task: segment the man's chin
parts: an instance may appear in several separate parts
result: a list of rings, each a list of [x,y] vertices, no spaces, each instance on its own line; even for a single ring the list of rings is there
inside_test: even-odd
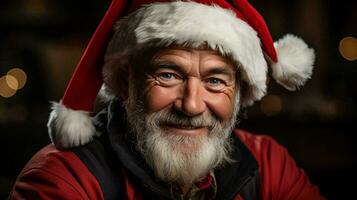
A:
[[[193,181],[201,176],[206,174],[213,166],[214,161],[217,160],[216,155],[216,149],[213,143],[210,143],[208,138],[206,135],[200,136],[185,136],[174,134],[169,134],[163,131],[160,135],[153,136],[155,133],[151,136],[154,138],[147,147],[149,151],[147,152],[150,157],[145,157],[150,165],[154,170],[158,177],[166,181],[184,182],[186,184]]]

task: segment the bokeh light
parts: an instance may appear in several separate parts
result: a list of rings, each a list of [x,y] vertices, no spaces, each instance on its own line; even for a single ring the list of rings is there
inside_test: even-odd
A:
[[[23,88],[26,83],[27,79],[27,76],[25,72],[21,69],[17,68],[14,68],[10,70],[9,69],[8,73],[0,78],[0,96],[7,98],[12,97],[16,92],[18,90],[22,88]]]
[[[9,86],[7,82],[7,77],[6,77],[7,75],[0,77],[0,96],[7,98],[12,97],[16,92],[16,90],[15,90],[10,87]]]
[[[357,59],[357,39],[349,36],[344,38],[340,41],[339,48],[340,54],[346,59],[350,61],[353,61]]]
[[[321,115],[325,117],[333,117],[337,115],[338,113],[337,103],[333,101],[325,101],[321,103],[320,102],[319,110]]]
[[[17,80],[18,84],[17,88],[13,88],[13,89],[18,90],[22,88],[23,88],[26,83],[27,79],[27,75],[26,74],[22,69],[18,68],[14,68],[10,70],[9,70],[7,74],[8,75],[13,77]]]
[[[277,115],[282,112],[283,103],[280,97],[273,95],[267,95],[267,96],[263,98],[260,104],[262,113],[263,113],[268,116],[272,116]]]
[[[8,86],[9,87],[14,90],[18,90],[18,88],[19,84],[17,79],[13,76],[11,75],[5,75],[5,79]]]
[[[47,6],[45,1],[41,0],[26,0],[24,4],[25,11],[31,16],[42,16],[46,14],[47,14],[48,10]]]

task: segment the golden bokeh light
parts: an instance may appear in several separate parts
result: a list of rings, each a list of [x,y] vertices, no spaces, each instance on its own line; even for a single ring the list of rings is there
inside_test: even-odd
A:
[[[340,54],[346,59],[350,61],[353,61],[357,59],[357,39],[349,36],[344,38],[340,41],[339,48]]]
[[[12,97],[16,92],[16,90],[15,90],[10,87],[9,86],[6,79],[8,78],[6,76],[2,76],[0,79],[0,96],[7,98]]]
[[[46,14],[48,10],[47,6],[45,2],[46,1],[40,0],[27,0],[25,4],[24,5],[25,11],[29,14],[37,16],[40,16]]]
[[[15,88],[12,87],[13,89],[18,90],[22,88],[23,88],[26,83],[27,79],[27,75],[26,74],[22,69],[18,68],[14,68],[9,71],[8,71],[7,75],[9,75],[13,77],[17,80],[17,85],[19,85]]]
[[[282,111],[283,103],[280,97],[273,95],[267,95],[267,96],[263,98],[260,104],[261,108],[261,110],[264,114],[268,116],[272,116],[277,115]]]
[[[13,76],[11,75],[5,75],[5,79],[8,86],[9,87],[14,90],[18,90],[18,88],[19,84],[17,79]]]
[[[321,114],[326,117],[333,117],[337,115],[338,113],[337,103],[333,101],[328,101],[320,103],[319,109],[320,113]]]

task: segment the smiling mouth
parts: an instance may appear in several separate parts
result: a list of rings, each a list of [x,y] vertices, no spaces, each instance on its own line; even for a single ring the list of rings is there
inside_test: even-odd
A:
[[[191,130],[205,128],[202,126],[197,126],[187,125],[171,124],[166,124],[163,126],[170,127],[180,129],[182,129]]]
[[[207,135],[209,131],[207,127],[203,126],[197,126],[178,124],[164,124],[166,125],[161,126],[169,132],[167,133],[171,133],[179,135],[188,136],[194,136]]]

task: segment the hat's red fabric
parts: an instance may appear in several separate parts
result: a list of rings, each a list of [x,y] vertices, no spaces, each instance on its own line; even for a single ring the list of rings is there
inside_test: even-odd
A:
[[[112,29],[115,22],[121,17],[138,9],[143,5],[155,2],[167,2],[161,0],[157,1],[149,0],[135,0],[130,2],[125,0],[113,0],[108,10],[89,43],[67,87],[61,103],[68,108],[75,110],[80,110],[90,112],[92,111],[94,102],[103,82],[101,72],[103,64],[103,60],[106,47],[112,34]],[[276,62],[277,58],[272,39],[266,24],[262,16],[245,0],[234,0],[230,2],[222,0],[197,0],[194,2],[210,5],[214,4],[224,8],[229,9],[236,13],[237,17],[246,22],[254,29],[257,31],[262,43],[262,47],[266,54],[270,57],[272,61]],[[126,11],[128,8],[129,12]]]

